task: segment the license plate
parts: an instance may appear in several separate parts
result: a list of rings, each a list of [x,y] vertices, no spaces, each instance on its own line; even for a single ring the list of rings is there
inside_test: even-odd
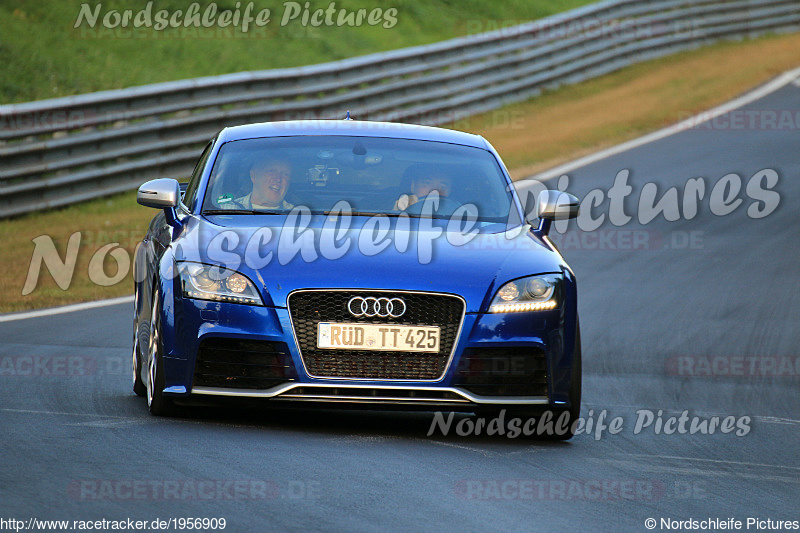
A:
[[[436,326],[405,326],[389,324],[336,323],[319,323],[317,347],[325,349],[336,349],[415,352],[438,353],[440,340],[440,328]]]

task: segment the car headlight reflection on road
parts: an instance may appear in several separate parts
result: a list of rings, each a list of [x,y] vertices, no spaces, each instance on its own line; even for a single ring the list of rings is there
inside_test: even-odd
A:
[[[505,313],[531,311],[550,310],[558,307],[558,288],[561,282],[561,276],[556,274],[546,274],[522,278],[508,282],[498,290],[490,305],[489,312],[494,313]]]
[[[240,273],[217,266],[212,266],[195,263],[182,263],[179,267],[183,296],[188,298],[208,300],[255,305],[263,305],[262,300],[252,281]]]

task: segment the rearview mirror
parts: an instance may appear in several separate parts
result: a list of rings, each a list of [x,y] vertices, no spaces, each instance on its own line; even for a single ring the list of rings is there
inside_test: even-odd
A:
[[[173,208],[177,206],[181,196],[180,185],[176,180],[168,178],[161,178],[146,182],[139,187],[137,195],[137,203],[144,206],[161,209],[168,208]]]

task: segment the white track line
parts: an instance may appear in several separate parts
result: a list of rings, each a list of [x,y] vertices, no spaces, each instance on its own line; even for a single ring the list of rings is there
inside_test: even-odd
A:
[[[116,415],[105,415],[93,413],[84,413],[64,412],[54,411],[34,410],[24,409],[0,408],[0,412],[5,412],[29,414],[46,415],[71,416],[98,418],[127,419],[129,418],[127,417]]]
[[[134,299],[133,295],[109,299],[82,303],[52,308],[38,310],[4,315],[0,315],[0,323],[6,322],[50,316],[59,314],[68,313],[109,306],[128,303],[132,303]]]
[[[678,123],[638,138],[564,164],[526,178],[543,182],[614,155],[663,139],[677,133],[694,128],[701,124],[766,96],[791,83],[797,86],[800,82],[800,67],[786,72],[752,91],[708,111],[703,112]]]
[[[599,410],[613,408],[619,408],[633,410],[646,409],[652,411],[660,410],[667,414],[673,415],[681,412],[686,409],[679,409],[675,408],[667,409],[652,408],[648,407],[623,404],[610,404],[588,403],[584,402],[584,406],[593,410]],[[765,423],[769,423],[789,425],[800,425],[800,420],[794,419],[757,415],[748,415],[754,420]],[[695,411],[692,413],[697,416],[710,417],[722,417],[729,416],[729,414],[715,412]]]
[[[800,467],[775,464],[769,464],[735,461],[700,458],[696,458],[679,456],[659,455],[637,454],[630,454],[630,457],[637,457],[644,458],[668,460],[692,462],[703,462],[707,463],[740,466],[744,466],[764,468],[772,468],[784,470],[800,470]]]

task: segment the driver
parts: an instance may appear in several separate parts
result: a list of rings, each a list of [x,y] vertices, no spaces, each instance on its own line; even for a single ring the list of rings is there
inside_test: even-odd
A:
[[[290,209],[295,206],[286,201],[285,197],[291,182],[291,166],[288,160],[280,157],[273,157],[258,160],[251,166],[249,174],[253,186],[251,193],[234,200],[232,208],[239,208],[259,210]],[[226,207],[232,205],[226,203]]]
[[[398,211],[402,211],[413,205],[434,191],[437,191],[440,197],[447,197],[450,193],[452,185],[452,179],[449,173],[443,169],[432,166],[424,165],[414,165],[405,172],[411,176],[410,189],[410,193],[401,195],[395,203],[394,210]]]

